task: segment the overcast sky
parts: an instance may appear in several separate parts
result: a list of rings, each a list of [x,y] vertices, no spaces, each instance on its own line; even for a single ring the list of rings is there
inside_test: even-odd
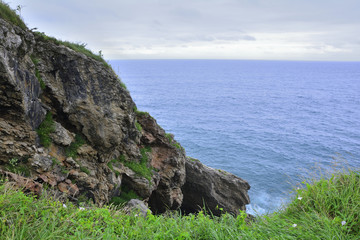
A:
[[[89,48],[95,52],[102,51],[106,59],[258,59],[293,60],[360,61],[360,0],[97,0],[7,0],[12,8],[21,7],[21,14],[29,28],[34,28],[49,35],[64,40],[87,43]]]

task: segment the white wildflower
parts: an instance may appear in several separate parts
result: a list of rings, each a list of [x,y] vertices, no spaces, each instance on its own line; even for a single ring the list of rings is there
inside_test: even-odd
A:
[[[83,207],[79,207],[79,210],[85,210],[85,208]]]
[[[295,227],[293,228],[297,227],[297,224],[293,224],[292,227]]]
[[[68,208],[67,207],[64,203],[63,206],[64,208]]]
[[[298,200],[302,200],[302,197],[300,196],[299,195]]]
[[[341,223],[343,227],[346,223],[346,221],[343,221]]]

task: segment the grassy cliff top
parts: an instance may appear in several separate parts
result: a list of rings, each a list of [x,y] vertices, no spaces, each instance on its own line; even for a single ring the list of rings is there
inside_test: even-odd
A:
[[[59,40],[53,37],[50,37],[40,32],[33,32],[35,36],[42,40],[46,41],[50,41],[56,44],[57,45],[63,45],[77,52],[82,53],[88,57],[92,58],[98,61],[103,63],[106,67],[110,68],[110,66],[103,58],[101,51],[100,50],[99,54],[95,54],[90,50],[86,48],[86,44],[84,43],[74,43],[72,42]],[[2,18],[6,21],[15,25],[23,29],[23,30],[27,30],[27,26],[26,25],[22,19],[17,13],[16,10],[11,9],[9,5],[1,0],[0,1],[0,18]]]
[[[3,181],[0,187],[0,239],[139,239],[291,239],[360,239],[360,172],[352,171],[346,173],[333,174],[330,179],[323,178],[314,182],[310,181],[303,182],[305,188],[296,190],[292,202],[285,208],[273,213],[257,217],[251,222],[245,220],[246,214],[242,213],[236,217],[226,214],[218,218],[202,212],[198,214],[183,216],[179,213],[172,213],[165,215],[156,215],[148,214],[147,218],[139,217],[134,213],[130,216],[113,207],[105,207],[101,208],[93,207],[80,208],[70,203],[61,203],[46,195],[39,198],[27,195],[18,190],[14,190],[9,182]]]
[[[7,3],[5,3],[1,0],[0,1],[0,17],[9,22],[25,30],[27,28],[25,24],[21,18],[16,12],[16,11],[11,9]]]

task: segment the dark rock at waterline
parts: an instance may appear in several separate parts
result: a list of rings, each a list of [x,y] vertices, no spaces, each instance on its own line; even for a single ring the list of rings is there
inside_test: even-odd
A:
[[[203,165],[198,159],[188,158],[185,165],[186,167],[186,181],[182,188],[182,191],[184,196],[181,208],[184,212],[189,213],[197,212],[203,209],[210,212],[215,215],[219,215],[222,213],[227,212],[235,215],[239,214],[239,210],[247,210],[245,205],[251,203],[247,192],[250,188],[248,182],[232,174],[225,171],[211,168]]]

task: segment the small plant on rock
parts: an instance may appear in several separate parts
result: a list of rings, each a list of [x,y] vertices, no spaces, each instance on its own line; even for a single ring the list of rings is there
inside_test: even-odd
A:
[[[55,124],[52,118],[52,116],[51,112],[48,112],[45,117],[44,121],[41,123],[39,127],[36,131],[37,132],[40,139],[40,143],[45,147],[49,147],[51,144],[51,139],[49,135],[55,131]]]

